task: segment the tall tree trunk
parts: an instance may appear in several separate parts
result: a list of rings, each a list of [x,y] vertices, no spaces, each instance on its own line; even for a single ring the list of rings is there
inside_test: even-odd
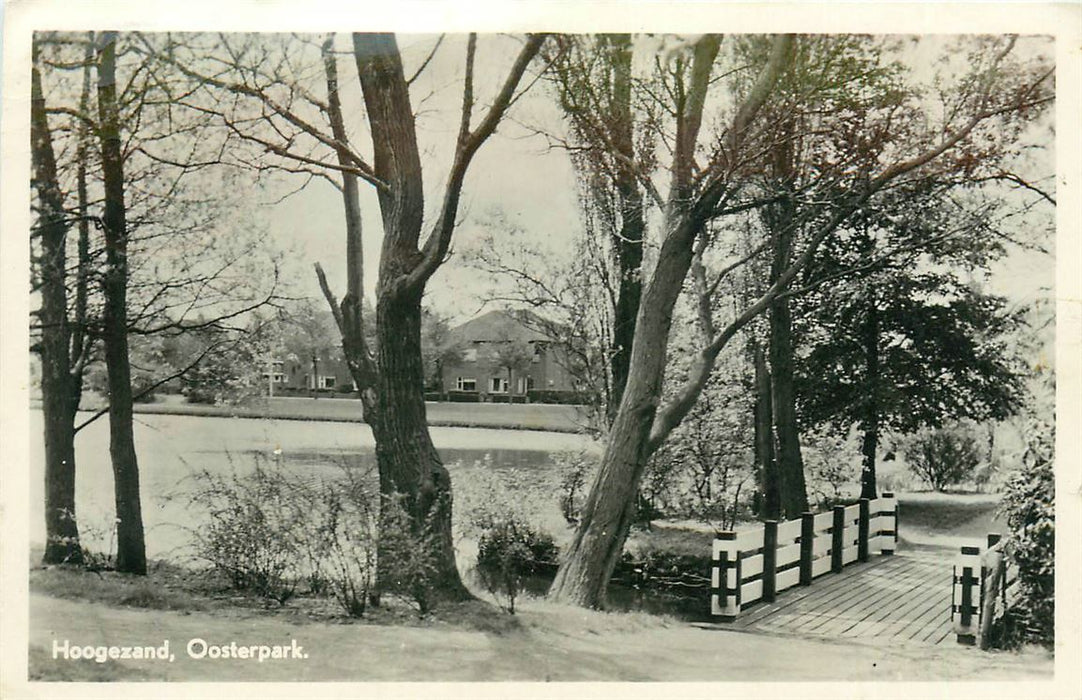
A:
[[[672,178],[665,215],[665,232],[649,284],[644,288],[635,331],[627,383],[592,488],[584,506],[581,521],[550,590],[550,598],[587,607],[603,607],[607,585],[621,553],[634,512],[637,490],[648,459],[666,434],[654,435],[655,419],[663,387],[673,309],[689,271],[694,253],[694,242],[715,209],[723,191],[717,186],[698,194],[695,188],[695,151],[713,64],[720,47],[720,36],[704,35],[694,46],[687,87],[677,105],[676,134],[671,172]],[[746,101],[738,111],[729,145],[735,150],[749,121],[753,119],[773,86],[788,51],[787,39],[775,42],[776,51]]]
[[[420,294],[395,295],[380,294],[376,309],[378,341],[377,420],[372,425],[375,440],[381,490],[384,499],[401,499],[401,505],[409,515],[415,533],[429,549],[415,556],[429,556],[435,570],[434,578],[429,582],[434,592],[442,598],[464,599],[470,596],[462,582],[457,568],[452,535],[452,495],[451,478],[432,442],[428,428],[423,393],[423,365],[420,348],[421,326]],[[381,567],[381,589],[386,590],[385,568]]]
[[[128,271],[126,215],[124,196],[124,180],[116,89],[116,33],[107,31],[102,37],[98,58],[98,106],[105,202],[103,224],[106,246],[106,269],[103,275],[104,308],[102,325],[108,381],[110,430],[110,452],[114,475],[117,530],[117,569],[122,572],[144,575],[146,571],[146,556],[141,507],[138,466],[133,433],[133,408],[127,330],[127,293]]]
[[[753,343],[753,353],[755,369],[755,384],[756,392],[754,429],[756,462],[762,499],[759,514],[762,519],[779,519],[781,512],[781,497],[779,485],[779,478],[775,456],[773,434],[772,383],[765,352],[758,343]]]
[[[420,255],[418,245],[424,210],[421,166],[408,90],[395,38],[387,35],[354,35],[355,56],[373,138],[375,170],[388,185],[378,191],[384,234],[377,288],[376,324],[377,332],[377,419],[373,425],[381,491],[386,499],[401,497],[415,532],[431,540],[430,556],[435,567],[434,590],[441,597],[462,599],[469,596],[456,566],[451,529],[451,479],[430,439],[423,395],[423,364],[421,352],[421,301],[424,285],[410,284],[406,278],[416,266]]]
[[[440,213],[422,249],[419,242],[424,215],[422,170],[409,91],[395,37],[388,34],[353,34],[353,50],[372,138],[374,162],[370,174],[375,181],[384,229],[377,286],[376,418],[373,425],[382,494],[405,504],[413,531],[423,535],[433,567],[432,592],[440,598],[464,599],[470,596],[457,571],[451,532],[451,479],[432,443],[425,414],[423,364],[421,352],[421,301],[428,278],[439,268],[449,251],[465,175],[474,154],[496,130],[527,68],[543,42],[544,35],[528,36],[499,92],[477,127],[470,129],[474,104],[473,75],[476,35],[468,38],[462,112],[454,158],[447,180]]]
[[[631,40],[629,34],[606,35],[612,65],[611,111],[606,120],[612,145],[619,152],[614,177],[620,215],[620,230],[612,232],[619,280],[613,322],[611,356],[612,385],[608,410],[609,424],[614,419],[626,385],[630,364],[630,357],[642,292],[641,273],[645,227],[643,196],[632,165],[635,161],[634,130],[631,107]]]
[[[692,259],[692,243],[703,224],[685,216],[677,224],[663,243],[649,287],[644,292],[631,353],[631,370],[598,472],[583,508],[578,528],[548,595],[558,601],[596,608],[605,605],[606,589],[622,550],[634,514],[639,483],[650,455],[649,438],[662,388],[673,309]]]
[[[806,488],[795,407],[792,326],[788,297],[782,296],[774,302],[769,315],[770,337],[769,356],[775,450],[782,513],[789,519],[798,518],[808,507]],[[785,226],[776,232],[775,269],[778,274],[789,266],[792,234],[791,227]]]
[[[66,236],[68,229],[40,76],[36,63],[36,45],[32,71],[31,138],[34,181],[39,201],[41,307],[39,319],[42,328],[41,349],[45,460],[45,505],[46,545],[43,563],[50,564],[83,562],[76,517],[75,500],[75,463],[73,423],[78,400],[73,391],[69,345],[71,333],[67,316],[66,266]]]
[[[880,378],[878,343],[879,345],[879,326],[877,306],[874,290],[870,289],[867,313],[861,335],[865,353],[866,371],[864,417],[860,425],[864,433],[862,447],[861,498],[873,499],[877,497],[876,463],[880,422],[879,409],[877,395]]]
[[[794,354],[790,300],[782,294],[772,302],[768,318],[769,332],[769,356],[775,450],[779,483],[781,513],[788,519],[799,518],[808,506],[796,411],[796,400],[794,382]],[[793,140],[795,124],[789,121],[781,126],[772,154],[772,165],[780,200],[764,209],[763,219],[771,236],[773,252],[769,284],[775,284],[792,263],[792,250],[796,227],[796,203],[792,193],[795,163]]]

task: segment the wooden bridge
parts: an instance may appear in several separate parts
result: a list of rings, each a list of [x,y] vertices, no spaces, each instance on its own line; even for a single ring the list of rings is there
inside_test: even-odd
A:
[[[844,574],[825,578],[808,587],[798,587],[781,594],[771,603],[761,603],[746,610],[725,626],[732,629],[787,635],[811,636],[835,639],[852,639],[957,645],[951,622],[952,590],[951,557],[901,552],[893,556],[879,557],[847,567]]]
[[[805,513],[800,519],[783,522],[767,521],[760,526],[738,532],[721,533],[714,542],[711,610],[729,629],[841,639],[904,641],[926,644],[956,644],[951,610],[956,608],[956,578],[949,555],[916,551],[895,553],[898,539],[898,507],[893,494],[885,493],[878,499],[868,499],[821,514]],[[970,597],[979,581],[974,578],[963,602],[966,610],[975,610]]]

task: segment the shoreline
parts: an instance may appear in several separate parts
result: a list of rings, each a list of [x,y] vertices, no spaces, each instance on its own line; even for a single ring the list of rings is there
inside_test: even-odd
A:
[[[428,427],[445,427],[475,429],[488,429],[585,434],[584,407],[555,404],[484,404],[441,402],[425,402]],[[354,423],[364,423],[359,399],[348,398],[266,397],[258,399],[256,404],[233,406],[185,403],[170,395],[169,400],[150,403],[135,403],[132,410],[136,414],[177,415],[219,418],[239,418]],[[29,408],[41,410],[41,399],[31,399]],[[100,410],[100,406],[89,406],[78,410],[88,413]]]

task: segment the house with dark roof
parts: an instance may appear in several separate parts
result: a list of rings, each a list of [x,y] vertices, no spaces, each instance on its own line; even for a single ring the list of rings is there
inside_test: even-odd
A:
[[[460,349],[459,357],[445,364],[442,371],[443,391],[450,399],[506,402],[507,401],[545,400],[560,394],[571,394],[578,389],[568,367],[566,347],[557,336],[558,328],[527,311],[493,310],[449,330],[449,343]]]

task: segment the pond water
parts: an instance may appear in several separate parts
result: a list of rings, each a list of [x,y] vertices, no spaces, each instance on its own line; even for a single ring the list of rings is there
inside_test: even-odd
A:
[[[375,468],[374,442],[369,428],[363,424],[285,420],[142,414],[135,418],[135,439],[139,457],[142,503],[148,558],[178,558],[188,553],[192,528],[198,528],[202,514],[186,497],[195,483],[192,475],[203,470],[216,474],[243,473],[263,461],[315,476],[335,477],[344,468]],[[534,522],[553,535],[562,547],[572,534],[560,513],[558,503],[560,473],[552,458],[559,452],[584,450],[599,451],[598,445],[585,437],[565,433],[433,427],[430,434],[453,478],[456,513],[463,514],[479,500],[491,497],[493,480],[504,496],[515,500]],[[112,552],[113,480],[108,447],[108,421],[103,417],[79,433],[76,442],[76,495],[81,535],[86,546]],[[44,545],[44,459],[41,410],[30,411],[29,533],[32,547]],[[691,619],[701,618],[705,607],[700,599],[651,591],[645,593],[614,584],[609,595],[615,608],[663,612]],[[476,555],[475,543],[465,536],[456,540],[464,565]],[[529,586],[535,594],[544,594],[549,581],[538,579]]]
[[[258,459],[279,460],[282,465],[315,474],[332,475],[343,467],[374,465],[374,441],[367,425],[347,423],[144,414],[135,416],[135,440],[139,458],[142,502],[148,557],[165,557],[187,542],[192,516],[182,496],[194,473],[204,469],[216,474],[252,469]],[[560,433],[437,427],[431,429],[433,440],[457,483],[479,470],[497,472],[512,490],[525,481],[542,484],[553,471],[552,455],[557,452],[597,448],[596,444],[581,436]],[[76,498],[81,529],[88,540],[107,530],[113,514],[113,480],[108,447],[108,420],[103,417],[78,433],[76,441]],[[41,410],[30,411],[30,542],[36,546],[44,543],[44,454]]]

